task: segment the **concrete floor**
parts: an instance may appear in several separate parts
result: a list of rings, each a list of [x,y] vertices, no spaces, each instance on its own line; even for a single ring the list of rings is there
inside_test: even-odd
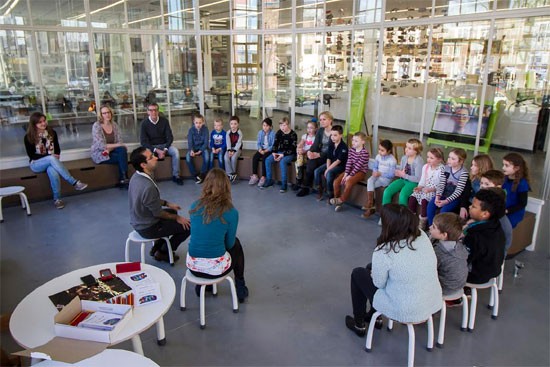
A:
[[[185,243],[178,250],[181,260],[173,267],[148,257],[147,261],[162,268],[171,274],[178,290],[176,301],[165,316],[167,345],[158,347],[154,327],[141,335],[146,356],[162,366],[202,365],[265,366],[405,365],[407,358],[407,329],[397,323],[392,334],[385,330],[375,331],[372,354],[364,351],[365,338],[359,338],[344,327],[344,316],[351,313],[349,278],[352,268],[369,263],[379,229],[377,216],[367,220],[361,219],[358,208],[347,207],[339,214],[324,202],[317,202],[314,197],[296,198],[292,193],[280,194],[277,189],[259,190],[241,181],[233,186],[234,204],[240,212],[239,236],[244,246],[246,261],[245,275],[251,296],[237,314],[233,314],[227,284],[220,285],[218,298],[208,297],[206,303],[206,330],[199,329],[199,302],[193,292],[187,291],[188,309],[184,313],[178,308],[179,287],[184,271]],[[33,215],[29,218],[17,207],[4,208],[5,222],[0,225],[0,279],[1,291],[0,312],[11,312],[21,299],[34,289],[52,278],[78,268],[124,259],[124,242],[130,230],[126,191],[111,189],[67,197],[65,210],[56,210],[51,201],[31,203]],[[538,243],[536,252],[523,252],[515,258],[525,263],[520,278],[513,278],[514,259],[507,261],[498,321],[492,320],[484,304],[488,303],[488,291],[481,291],[475,330],[471,333],[459,331],[461,309],[449,309],[444,349],[425,350],[426,326],[416,326],[416,364],[436,366],[548,366],[550,362],[549,268],[548,243]],[[200,191],[200,187],[187,180],[183,188],[167,181],[159,184],[164,199],[181,204],[184,214]],[[2,333],[2,348],[10,352],[20,349],[7,333]],[[125,342],[115,347],[131,350],[131,342]],[[136,245],[131,253],[137,260],[139,251]],[[439,317],[435,316],[436,334]]]

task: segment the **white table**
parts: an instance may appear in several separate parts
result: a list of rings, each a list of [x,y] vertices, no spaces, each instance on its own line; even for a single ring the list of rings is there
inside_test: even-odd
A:
[[[82,360],[75,364],[69,364],[69,363],[47,360],[41,362],[33,365],[33,366],[46,367],[76,366],[81,367],[113,366],[151,367],[158,367],[160,366],[150,359],[133,352],[115,349],[106,349],[106,350],[92,357]]]
[[[13,337],[18,344],[27,349],[37,347],[46,343],[56,336],[54,329],[54,316],[58,312],[48,296],[82,283],[80,278],[86,275],[91,274],[98,278],[99,270],[109,268],[115,273],[116,263],[107,263],[76,270],[53,279],[36,289],[22,300],[15,309],[10,320],[10,330]],[[162,345],[166,344],[163,316],[168,310],[174,301],[176,289],[172,277],[162,269],[146,264],[141,264],[142,271],[146,271],[156,282],[160,283],[161,293],[161,300],[148,305],[134,308],[133,317],[115,337],[110,345],[114,345],[129,339],[132,340],[134,351],[142,355],[144,354],[139,334],[156,323],[157,335],[157,344]]]

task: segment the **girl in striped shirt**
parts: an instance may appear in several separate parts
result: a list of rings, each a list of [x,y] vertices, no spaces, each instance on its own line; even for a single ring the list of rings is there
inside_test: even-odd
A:
[[[460,204],[460,197],[465,187],[468,178],[468,172],[464,167],[464,163],[466,159],[467,155],[465,150],[461,148],[453,148],[450,152],[448,156],[447,164],[441,174],[439,183],[437,187],[436,196],[429,202],[427,210],[428,222],[429,227],[432,223],[438,209],[442,212],[454,212]]]
[[[335,205],[335,211],[339,212],[342,208],[342,205],[347,199],[351,192],[353,185],[364,180],[368,168],[369,154],[365,147],[366,135],[362,132],[356,132],[352,139],[352,149],[349,149],[347,162],[344,173],[341,173],[335,180],[333,185],[334,189],[334,198],[330,200],[330,204]],[[341,189],[341,185],[344,185],[344,190],[342,195],[340,197]]]

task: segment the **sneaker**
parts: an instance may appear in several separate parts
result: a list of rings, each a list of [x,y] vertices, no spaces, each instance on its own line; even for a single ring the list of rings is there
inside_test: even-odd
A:
[[[382,222],[380,217],[378,224],[380,226],[382,226]]]
[[[287,189],[287,186],[281,186],[281,189],[278,191],[281,193],[286,193]]]
[[[298,197],[303,197],[309,195],[310,191],[309,188],[304,188],[304,187],[300,189],[296,195]]]
[[[258,183],[257,186],[261,188],[261,186],[262,188],[266,180],[265,177],[261,177],[261,178]]]
[[[274,180],[272,179],[266,179],[262,187],[262,188],[266,188],[270,187],[274,185]]]
[[[250,178],[249,182],[247,183],[250,185],[256,185],[259,181],[259,179],[257,175],[252,175]]]
[[[237,175],[235,174],[231,174],[230,177],[230,181],[233,183],[236,181]]]
[[[63,201],[60,199],[58,199],[54,201],[54,206],[58,209],[63,209],[65,205]]]
[[[366,333],[366,324],[364,323],[361,325],[357,325],[354,318],[351,316],[347,315],[345,318],[345,324],[348,329],[354,332],[357,336],[362,337],[364,337]]]
[[[342,202],[340,198],[331,198],[329,202],[332,205],[337,205],[337,206],[342,204]]]
[[[340,212],[342,209],[342,205],[340,204],[341,205],[336,205],[335,208],[335,212]]]
[[[174,176],[173,179],[174,182],[178,185],[182,186],[184,183],[183,178],[180,176]]]
[[[88,184],[84,183],[80,181],[77,181],[74,186],[76,190],[81,191],[87,188]]]
[[[293,190],[291,191],[296,191],[300,190],[301,186],[298,184],[292,184],[291,189]]]
[[[195,178],[195,183],[198,184],[202,184],[203,180],[201,176],[199,175],[198,174]]]
[[[155,260],[159,261],[170,262],[170,259],[168,253],[157,251],[154,256],[155,258]],[[180,257],[174,253],[173,254],[173,259],[174,263],[178,261]]]

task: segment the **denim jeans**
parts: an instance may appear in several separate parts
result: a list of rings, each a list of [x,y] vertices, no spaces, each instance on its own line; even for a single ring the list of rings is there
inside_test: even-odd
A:
[[[172,146],[168,147],[167,155],[169,155],[172,159],[172,176],[174,176],[178,177],[180,172],[179,162],[180,160],[179,151],[176,147]],[[153,148],[164,149],[164,145],[153,145]]]
[[[345,168],[340,166],[336,166],[329,171],[326,178],[326,189],[328,194],[333,194],[333,187],[334,181],[343,171],[344,173]],[[315,169],[314,174],[314,187],[319,187],[321,184],[323,176],[327,168],[327,164],[324,164]]]
[[[279,162],[280,169],[281,173],[281,183],[284,188],[287,184],[287,165],[295,159],[295,155],[287,155],[282,158]],[[268,180],[272,179],[272,165],[275,161],[273,155],[269,155],[265,160],[266,172],[266,177]]]
[[[210,164],[210,151],[207,149],[203,150],[201,150],[202,163],[201,170],[201,174],[206,174],[209,168]],[[193,177],[197,176],[197,172],[194,166],[191,154],[191,150],[189,150],[186,155],[186,162],[187,164],[192,177]]]
[[[460,198],[456,199],[445,205],[440,208],[437,207],[435,203],[435,198],[436,197],[432,198],[428,204],[427,209],[427,213],[428,225],[432,226],[431,225],[436,214],[438,214],[437,213],[438,208],[440,213],[451,212],[455,212],[456,208],[460,205]]]
[[[64,178],[69,184],[73,185],[78,181],[73,177],[72,177],[68,171],[62,163],[55,157],[50,155],[31,162],[30,164],[30,168],[33,172],[38,173],[46,171],[49,178],[54,200],[60,199],[60,176]]]
[[[225,149],[224,151],[223,149],[218,152],[220,153],[213,153],[212,150],[210,150],[209,169],[212,169],[214,166],[215,155],[218,159],[218,165],[220,169],[224,170],[224,161]]]
[[[118,165],[119,173],[119,180],[124,180],[127,178],[128,164],[128,160],[127,149],[124,147],[117,147],[109,153],[109,160],[101,162],[101,164],[109,164]]]

